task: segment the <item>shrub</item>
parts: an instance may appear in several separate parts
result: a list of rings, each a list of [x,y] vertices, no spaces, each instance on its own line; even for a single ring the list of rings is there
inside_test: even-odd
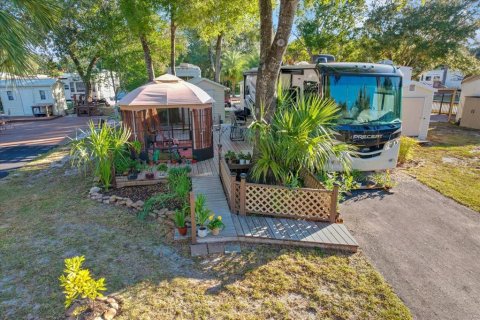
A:
[[[166,172],[168,170],[168,166],[164,163],[162,163],[158,165],[157,168],[158,171]]]
[[[79,256],[65,259],[65,265],[64,274],[59,278],[61,285],[64,289],[65,299],[65,307],[68,308],[72,302],[79,298],[86,298],[93,302],[95,298],[103,296],[101,292],[106,290],[105,283],[105,279],[103,278],[96,280],[92,278],[88,269],[81,269],[82,265],[85,260],[85,256]]]
[[[269,183],[288,185],[289,175],[298,176],[301,170],[306,170],[312,172],[324,171],[328,166],[331,159],[339,159],[345,170],[349,169],[348,157],[344,157],[349,149],[347,145],[334,140],[336,132],[333,130],[340,111],[334,101],[314,96],[302,96],[297,100],[291,99],[280,92],[275,112],[269,122],[264,117],[265,112],[261,106],[261,118],[254,121],[250,127],[256,137],[254,141],[258,155],[254,163],[251,174],[254,180]]]
[[[381,172],[376,173],[371,177],[373,181],[377,185],[383,187],[387,189],[393,188],[397,183],[393,179],[391,175],[389,170],[383,173]]]
[[[115,159],[125,157],[124,152],[125,145],[129,145],[128,140],[132,132],[126,127],[112,127],[105,125],[97,128],[91,120],[89,126],[89,131],[84,133],[86,137],[82,139],[73,141],[70,153],[72,164],[78,167],[82,167],[86,170],[93,168],[94,174],[99,177],[100,181],[104,186],[107,191],[111,185],[113,174]]]
[[[398,163],[401,164],[405,163],[413,159],[414,149],[418,142],[416,139],[410,137],[406,137],[402,136],[400,139],[400,147],[398,159]]]

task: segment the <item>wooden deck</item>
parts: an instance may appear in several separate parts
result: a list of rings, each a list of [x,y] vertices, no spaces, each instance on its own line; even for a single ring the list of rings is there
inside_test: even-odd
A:
[[[242,152],[246,153],[252,151],[252,146],[248,142],[244,141],[232,141],[229,139],[230,129],[229,125],[222,125],[222,129],[214,131],[214,158],[205,161],[201,161],[191,165],[192,170],[191,175],[194,176],[219,176],[218,157],[218,149],[217,145],[221,142],[223,152],[230,150],[237,152]]]
[[[234,242],[244,242],[289,245],[340,250],[351,252],[356,252],[358,244],[348,230],[343,224],[336,224],[290,219],[285,219],[251,215],[239,215],[231,213],[219,178],[213,169],[210,176],[205,168],[204,174],[199,175],[192,174],[192,188],[195,195],[204,194],[207,199],[207,207],[217,215],[222,216],[225,227],[218,236],[209,235],[204,238],[197,237],[197,244],[208,244]],[[176,239],[181,238],[177,234]]]

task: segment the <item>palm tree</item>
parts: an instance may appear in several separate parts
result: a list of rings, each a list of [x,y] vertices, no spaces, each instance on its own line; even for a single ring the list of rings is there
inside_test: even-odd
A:
[[[235,51],[230,51],[225,53],[223,57],[222,70],[223,75],[225,80],[230,81],[231,85],[232,93],[235,94],[236,83],[241,79],[243,70],[245,65],[245,61],[239,52]]]
[[[261,118],[254,121],[250,127],[256,135],[255,144],[257,153],[251,173],[254,180],[263,182],[287,185],[298,178],[304,170],[311,172],[323,172],[328,170],[332,159],[338,159],[346,171],[349,169],[348,146],[335,140],[336,133],[333,129],[340,113],[336,103],[329,99],[323,99],[316,95],[302,96],[295,100],[291,98],[279,89],[276,108],[270,123]],[[264,109],[259,114],[265,114]]]
[[[40,44],[43,40],[42,36],[54,27],[59,10],[59,7],[54,0],[5,0],[0,5],[0,73],[7,73],[13,75],[26,75],[33,72],[35,66],[33,48],[36,45]]]

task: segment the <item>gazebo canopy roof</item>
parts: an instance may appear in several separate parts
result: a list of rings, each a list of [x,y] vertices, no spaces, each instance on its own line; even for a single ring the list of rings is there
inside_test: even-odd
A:
[[[201,109],[209,107],[215,102],[213,98],[200,88],[175,76],[169,74],[165,74],[154,79],[154,81],[135,89],[129,93],[119,101],[120,109],[125,110],[137,111],[154,108],[180,108],[182,107],[196,109]]]

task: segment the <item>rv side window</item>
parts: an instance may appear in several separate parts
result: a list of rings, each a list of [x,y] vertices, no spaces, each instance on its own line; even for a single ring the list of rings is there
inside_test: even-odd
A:
[[[40,99],[42,100],[46,100],[46,95],[44,90],[39,90],[40,95]]]
[[[426,76],[425,81],[431,81],[431,76]]]
[[[7,91],[8,100],[14,100],[13,93],[12,91]]]
[[[85,92],[85,84],[82,82],[76,82],[76,86],[77,92]]]
[[[70,82],[70,84],[71,92],[75,92],[75,87],[73,82]]]
[[[69,86],[68,85],[64,85],[64,89],[67,90],[69,90]]]

